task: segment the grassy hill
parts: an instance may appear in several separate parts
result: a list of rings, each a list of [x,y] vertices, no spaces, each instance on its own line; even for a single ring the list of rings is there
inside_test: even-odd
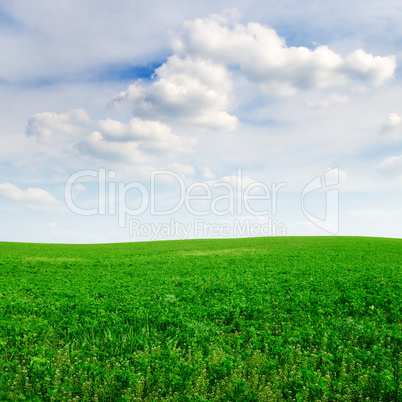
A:
[[[94,245],[58,245],[15,243],[0,243],[0,400],[121,401],[316,401],[402,401],[402,240],[392,239],[340,237],[285,237],[214,240],[198,240]]]

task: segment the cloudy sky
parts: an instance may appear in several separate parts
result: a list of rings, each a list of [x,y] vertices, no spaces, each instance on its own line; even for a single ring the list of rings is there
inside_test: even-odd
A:
[[[1,118],[0,177],[0,241],[17,241],[83,243],[130,241],[190,237],[224,237],[262,235],[346,235],[402,237],[402,5],[397,0],[316,1],[189,1],[89,0],[17,0],[0,2],[0,114]]]

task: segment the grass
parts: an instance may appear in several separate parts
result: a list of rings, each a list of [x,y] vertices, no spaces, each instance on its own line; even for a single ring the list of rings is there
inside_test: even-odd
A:
[[[93,245],[56,245],[13,243],[0,243],[0,400],[61,401],[396,401],[402,401],[402,240],[392,239],[340,237],[287,237],[242,239],[178,241]]]

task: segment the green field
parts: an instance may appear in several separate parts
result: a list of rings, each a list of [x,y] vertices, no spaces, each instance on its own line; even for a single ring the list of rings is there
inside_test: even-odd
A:
[[[0,243],[0,400],[119,401],[402,401],[402,240],[392,239],[340,237],[286,237],[274,238],[175,241],[95,245],[56,245],[13,243]]]

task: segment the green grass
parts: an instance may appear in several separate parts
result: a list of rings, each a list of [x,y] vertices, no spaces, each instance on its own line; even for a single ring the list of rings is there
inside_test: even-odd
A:
[[[337,237],[271,238],[179,241],[96,245],[60,245],[0,243],[0,400],[119,401],[402,401],[402,240],[391,239]]]

